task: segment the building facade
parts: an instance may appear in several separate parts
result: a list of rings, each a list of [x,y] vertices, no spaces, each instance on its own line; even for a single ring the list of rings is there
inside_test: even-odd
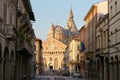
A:
[[[79,35],[75,35],[70,39],[69,40],[68,47],[68,51],[69,55],[68,53],[69,59],[68,61],[69,65],[69,70],[71,74],[76,72],[79,73],[80,73],[81,67],[82,69],[81,64],[81,59],[82,55],[80,53],[79,48],[80,44],[80,40]]]
[[[109,4],[108,8],[109,6],[109,38],[108,36],[109,40],[109,46],[108,44],[109,50],[109,54],[107,58],[106,59],[108,60],[109,64],[108,66],[110,70],[108,74],[110,77],[109,77],[105,80],[119,80],[120,78],[120,34],[119,36],[120,32],[120,7],[119,3],[120,5],[120,0],[107,0],[109,1],[108,5]]]
[[[108,6],[107,8],[108,2],[107,1],[104,1],[100,2],[93,4],[88,12],[84,18],[86,30],[86,52],[85,50],[87,62],[86,64],[88,65],[87,70],[88,71],[86,71],[88,75],[87,74],[88,79],[96,79],[96,75],[95,70],[96,69],[95,66],[92,65],[96,65],[95,64],[94,60],[95,62],[95,56],[94,58],[95,52],[95,40],[96,42],[95,37],[95,33],[96,35],[95,31],[95,27],[97,23],[98,23],[100,18],[101,18],[108,13]]]
[[[72,69],[69,64],[66,63],[69,63],[69,48],[71,47],[68,47],[69,45],[70,38],[71,40],[74,35],[79,35],[79,33],[77,29],[73,18],[73,13],[71,8],[68,16],[68,20],[67,20],[65,28],[61,27],[62,26],[52,24],[48,32],[48,36],[46,40],[43,43],[43,54],[42,52],[44,64],[45,70],[52,70],[50,69],[59,70],[65,70],[69,71],[69,70],[71,71]],[[76,52],[72,53],[74,52],[70,53],[76,55]],[[74,42],[75,46],[77,46],[76,43],[75,44]],[[74,58],[76,58],[75,56]],[[72,72],[74,72],[73,70]]]
[[[14,80],[14,74],[15,58],[15,44],[14,40],[12,40],[14,37],[14,33],[13,29],[15,26],[16,10],[14,9],[16,9],[14,4],[16,3],[16,0],[12,0],[13,2],[13,3],[9,0],[0,0],[0,80],[10,80],[10,79]]]
[[[38,38],[36,38],[35,45],[35,59],[36,67],[35,65],[36,70],[36,74],[37,76],[41,74],[43,71],[43,64],[42,51],[42,41]]]
[[[32,55],[34,50],[33,49],[34,37],[35,37],[30,20],[34,20],[33,17],[35,15],[31,15],[32,10],[31,5],[29,1],[29,0],[24,1],[22,0],[18,0],[18,3],[17,0],[0,0],[0,52],[0,80],[24,80],[22,79],[28,80],[33,76],[32,72],[33,72],[31,68],[32,67],[31,62]],[[24,12],[29,13],[31,14],[28,14],[28,17],[32,17],[27,19],[29,20],[25,22],[29,22],[25,25],[24,25],[24,29],[21,25],[23,25],[25,23],[22,18]],[[19,30],[21,27],[22,29],[20,30]],[[24,22],[21,22],[22,21]]]
[[[81,75],[82,77],[86,77],[86,63],[85,65],[86,59],[85,54],[86,46],[86,42],[87,44],[86,39],[86,26],[84,24],[79,31],[80,35],[79,33],[80,38],[80,42],[79,46],[80,44],[80,49],[79,50],[81,55],[80,59],[81,57]]]
[[[97,80],[106,80],[107,74],[110,72],[106,70],[109,68],[107,68],[105,59],[106,59],[107,56],[108,58],[108,14],[107,14],[105,15],[104,16],[104,17],[99,19],[99,22],[97,23],[95,31],[96,35],[96,43],[95,54],[95,58],[97,73],[96,71],[97,76],[96,74]]]

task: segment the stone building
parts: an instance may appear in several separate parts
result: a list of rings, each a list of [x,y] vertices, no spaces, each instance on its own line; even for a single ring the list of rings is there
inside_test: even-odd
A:
[[[109,7],[109,22],[108,24],[109,28],[108,26],[109,34],[109,38],[108,36],[109,42],[108,46],[109,48],[109,54],[107,58],[106,56],[106,62],[107,60],[106,66],[111,69],[110,70],[107,74],[106,76],[107,76],[106,80],[120,80],[120,0],[107,0],[109,1],[108,5],[109,3],[108,9]],[[109,65],[108,63],[109,61]]]
[[[70,40],[69,38],[68,47],[68,51],[69,55],[68,53],[69,58],[68,62],[69,66],[69,69],[70,73],[74,73],[75,72],[80,73],[80,69],[83,67],[80,66],[81,64],[82,59],[81,61],[82,54],[81,56],[79,49],[80,43],[80,39],[79,35],[74,35],[73,38],[72,36]]]
[[[0,0],[0,80],[21,80],[25,79],[28,80],[33,76],[31,68],[33,66],[29,63],[31,63],[31,59],[33,54],[34,49],[33,51],[34,36],[35,37],[32,27],[32,23],[31,25],[30,20],[35,20],[34,17],[34,15],[32,11],[31,5],[29,0],[18,0],[18,3],[17,0]],[[22,18],[25,17],[24,19]]]
[[[73,19],[73,13],[71,8],[68,16],[68,20],[67,20],[65,28],[61,27],[60,25],[56,25],[52,24],[49,31],[48,30],[48,35],[47,39],[43,42],[43,51],[42,56],[43,54],[43,59],[45,70],[52,70],[50,69],[59,70],[65,70],[67,68],[68,71],[70,66],[70,65],[66,63],[69,63],[70,59],[69,61],[69,42],[72,38],[75,35],[79,35],[79,33],[76,27],[75,23]],[[77,46],[76,44],[73,45]],[[72,55],[71,57],[73,57]]]
[[[81,76],[84,77],[86,76],[86,72],[85,74],[86,70],[86,65],[85,67],[86,63],[85,65],[86,59],[85,55],[86,43],[87,43],[86,40],[86,26],[84,24],[79,31],[80,35],[79,33],[80,41],[80,45],[79,43],[80,47],[80,50],[79,48],[81,56],[80,59],[81,57],[81,64],[80,62],[81,68]]]
[[[95,57],[96,61],[95,59],[96,64],[96,68],[97,72],[96,71],[97,76],[96,74],[97,80],[106,80],[106,76],[107,78],[106,74],[110,71],[107,71],[108,68],[106,67],[106,63],[105,59],[108,55],[108,14],[107,14],[105,15],[101,18],[100,18],[98,23],[97,23],[95,31],[96,35],[96,42],[94,43],[96,43],[95,47],[96,45],[95,52]]]
[[[96,42],[95,37],[95,33],[96,35],[95,31],[95,27],[96,25],[99,21],[99,19],[108,13],[108,6],[107,8],[108,2],[107,1],[104,1],[100,2],[93,4],[84,18],[86,29],[86,43],[87,41],[86,46],[86,52],[85,50],[86,58],[88,63],[87,64],[88,68],[87,66],[87,72],[88,76],[87,74],[88,79],[95,79],[96,77],[95,69],[96,69],[94,65],[95,65],[95,61],[94,63],[95,59],[95,56],[94,58],[95,52],[95,40]]]
[[[35,65],[36,70],[36,74],[37,76],[41,74],[43,70],[43,64],[42,51],[42,41],[38,38],[36,38],[35,45],[35,59],[36,67]]]
[[[13,39],[15,37],[15,33],[14,33],[13,29],[15,26],[16,10],[16,8],[14,4],[16,3],[16,0],[13,0],[13,2],[9,0],[0,0],[0,80],[10,80],[10,79],[14,80],[14,74],[15,58],[15,43]]]

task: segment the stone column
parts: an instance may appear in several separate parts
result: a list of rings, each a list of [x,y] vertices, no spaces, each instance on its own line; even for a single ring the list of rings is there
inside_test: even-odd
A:
[[[113,71],[113,63],[110,63],[110,80],[114,80],[113,77],[114,76]]]

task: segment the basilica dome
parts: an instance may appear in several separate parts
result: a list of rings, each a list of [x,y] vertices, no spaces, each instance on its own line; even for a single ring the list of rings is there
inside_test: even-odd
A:
[[[65,30],[63,29],[64,28],[58,25],[56,25],[55,28],[55,34],[65,34]]]

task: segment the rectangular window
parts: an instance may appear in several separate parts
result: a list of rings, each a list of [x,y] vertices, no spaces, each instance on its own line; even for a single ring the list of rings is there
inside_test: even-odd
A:
[[[115,1],[115,13],[117,13],[117,1]]]
[[[107,44],[106,41],[107,41],[106,38],[106,32],[104,32],[104,39],[105,43],[104,41],[104,46],[105,48]]]

